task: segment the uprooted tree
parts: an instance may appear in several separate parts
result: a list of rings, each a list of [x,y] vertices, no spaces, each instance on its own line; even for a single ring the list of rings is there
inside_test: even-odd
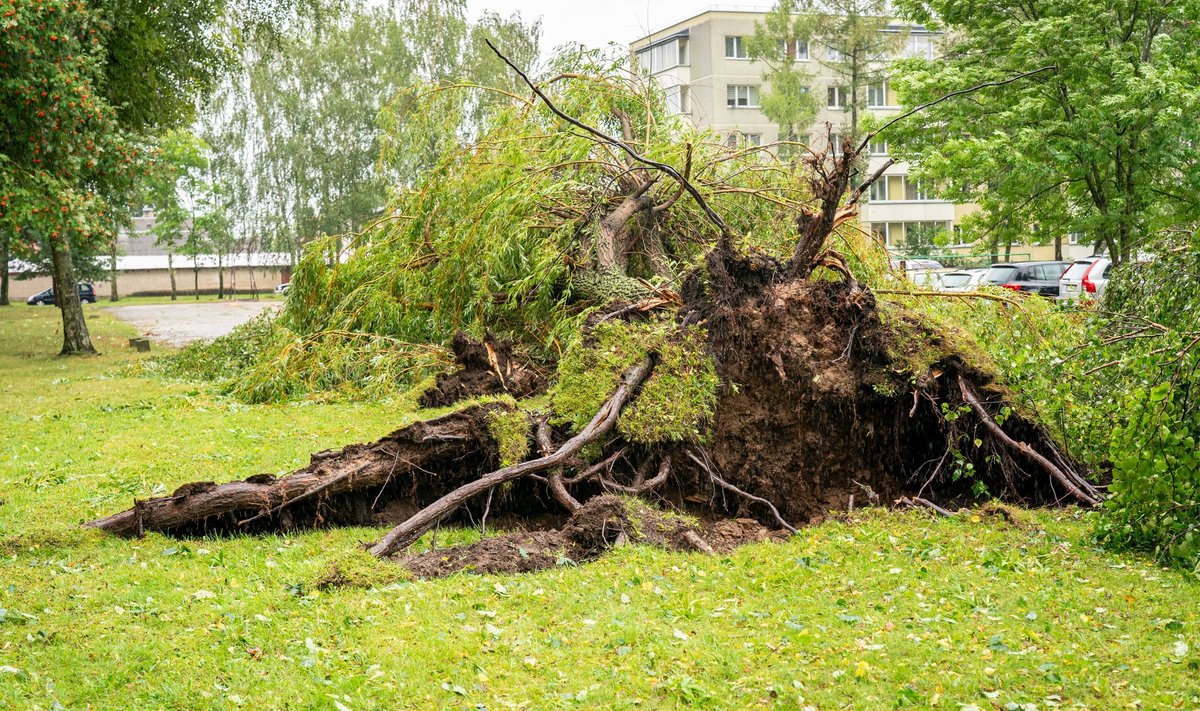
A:
[[[525,569],[550,565],[562,555],[583,559],[624,540],[645,540],[710,552],[723,544],[719,520],[738,517],[787,531],[837,510],[898,502],[944,511],[982,488],[1002,499],[1038,504],[1068,501],[1094,506],[1102,496],[1032,412],[1019,408],[1001,380],[962,336],[895,304],[883,304],[854,274],[864,262],[854,227],[859,199],[881,172],[862,177],[855,169],[874,134],[832,152],[808,152],[795,167],[773,162],[767,154],[727,169],[737,152],[719,152],[701,141],[676,145],[677,168],[649,138],[661,132],[653,93],[628,80],[563,73],[539,84],[527,79],[533,98],[512,97],[513,108],[553,146],[555,135],[586,139],[587,150],[512,170],[477,207],[478,220],[435,226],[439,207],[428,203],[432,182],[408,192],[396,211],[408,224],[392,241],[408,245],[349,292],[361,296],[361,283],[400,284],[394,298],[434,336],[438,328],[498,329],[523,349],[488,333],[481,343],[459,335],[454,348],[461,371],[440,377],[429,404],[490,393],[442,416],[415,423],[371,443],[313,454],[309,465],[283,478],[261,475],[230,483],[197,482],[87,525],[130,537],[152,530],[173,535],[291,530],[314,526],[395,523],[369,550],[377,556],[396,556],[442,522],[550,514],[569,517],[558,530],[508,534],[438,558],[446,567],[405,559],[418,571]],[[525,235],[534,211],[547,238],[558,240],[562,264],[522,268],[553,272],[543,281],[453,275],[460,293],[430,304],[412,286],[464,252],[485,266],[492,257],[474,241],[494,212],[496,195],[521,188],[547,174],[558,176],[524,198],[535,210],[504,214]],[[456,171],[483,169],[511,148],[483,133],[474,143],[457,148],[430,181],[454,182]],[[558,85],[583,85],[607,122],[588,123],[558,106]],[[526,410],[514,398],[538,392],[551,368],[558,369],[541,410]],[[746,238],[748,217],[787,237],[768,245]],[[533,322],[533,303],[565,315],[557,326]],[[560,355],[554,354],[565,322],[579,330]],[[522,271],[521,243],[505,262]],[[299,282],[292,300],[316,293]],[[381,250],[390,240],[378,238],[361,251]],[[321,272],[324,292],[340,277]]]

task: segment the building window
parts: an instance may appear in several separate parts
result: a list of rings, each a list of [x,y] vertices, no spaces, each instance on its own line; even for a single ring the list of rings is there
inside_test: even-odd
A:
[[[757,147],[762,145],[762,134],[754,133],[744,134],[744,141],[747,146],[753,146]]]
[[[834,62],[842,62],[846,61],[845,56],[840,50],[832,47],[825,47],[825,54],[827,61]]]
[[[873,108],[878,108],[888,106],[887,95],[887,82],[872,83],[868,87],[867,106]]]
[[[652,75],[670,68],[687,64],[688,43],[686,38],[678,38],[641,50],[637,54],[638,67],[645,73]]]
[[[847,107],[849,102],[849,92],[847,87],[838,87],[834,86],[827,89],[827,107],[831,109],[842,109]]]
[[[930,198],[927,190],[921,181],[909,178],[909,176],[904,176],[904,185],[905,195],[904,199],[910,201],[928,201]]]
[[[805,61],[810,60],[808,44],[805,40],[794,39],[788,40],[780,38],[777,41],[778,50],[780,59],[789,59],[799,61]]]
[[[838,156],[842,155],[843,149],[843,137],[839,134],[831,134],[829,138],[829,151],[831,156]]]
[[[1083,232],[1071,232],[1067,234],[1068,240],[1068,244],[1073,245],[1079,245],[1083,237]]]
[[[869,199],[873,202],[888,201],[888,192],[887,188],[888,184],[886,180],[878,180],[870,185]]]
[[[690,99],[687,85],[675,85],[666,87],[664,91],[667,109],[671,112],[677,114],[686,114],[690,113]]]
[[[907,39],[906,44],[902,52],[904,57],[918,57],[926,59],[934,59],[934,47],[933,36],[929,35],[915,34],[910,34]]]
[[[869,145],[869,151],[871,155],[878,155],[883,156],[888,155],[887,145],[887,141],[880,141],[872,140]]]
[[[725,55],[727,59],[737,59],[742,60],[749,59],[749,55],[747,49],[743,36],[725,36]]]
[[[758,87],[753,85],[727,85],[727,106],[730,108],[757,108],[759,105],[759,98]]]

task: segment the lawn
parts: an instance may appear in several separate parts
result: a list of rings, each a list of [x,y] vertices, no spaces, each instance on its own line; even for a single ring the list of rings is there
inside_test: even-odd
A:
[[[0,706],[47,708],[349,708],[800,708],[1030,708],[1200,708],[1200,582],[1146,561],[1094,549],[1087,514],[1076,510],[1018,511],[1016,523],[981,515],[939,520],[920,512],[870,511],[803,530],[785,544],[757,544],[718,558],[625,546],[593,564],[516,577],[461,576],[437,581],[407,580],[393,564],[371,560],[355,548],[381,531],[349,528],[285,537],[177,540],[154,534],[132,542],[81,529],[78,524],[192,480],[225,480],[298,467],[312,451],[379,436],[415,417],[407,399],[376,403],[245,406],[209,393],[202,386],[138,376],[138,355],[123,346],[131,331],[90,306],[87,315],[101,358],[57,360],[56,309],[0,308],[0,499]],[[318,582],[335,568],[355,574],[361,585],[321,590]]]

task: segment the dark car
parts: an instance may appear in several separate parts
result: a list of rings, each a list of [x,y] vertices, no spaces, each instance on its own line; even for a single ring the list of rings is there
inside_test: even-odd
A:
[[[31,296],[27,299],[27,305],[55,305],[55,297],[53,287]],[[96,297],[93,285],[89,283],[79,283],[78,288],[81,301],[88,303],[96,303]]]
[[[1016,291],[1035,293],[1048,297],[1057,297],[1059,293],[1059,281],[1063,274],[1069,267],[1071,263],[1062,261],[1041,261],[1037,262],[1001,263],[991,265],[982,278],[982,283],[988,283]]]

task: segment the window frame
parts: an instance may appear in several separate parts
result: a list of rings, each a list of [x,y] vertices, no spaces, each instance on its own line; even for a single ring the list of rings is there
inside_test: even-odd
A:
[[[733,109],[760,109],[760,104],[759,85],[750,84],[727,84],[726,103],[726,108]],[[738,95],[741,89],[746,90],[745,104],[739,104],[740,98]]]
[[[740,35],[725,35],[725,59],[737,61],[748,61],[751,59],[747,50],[744,36]]]

